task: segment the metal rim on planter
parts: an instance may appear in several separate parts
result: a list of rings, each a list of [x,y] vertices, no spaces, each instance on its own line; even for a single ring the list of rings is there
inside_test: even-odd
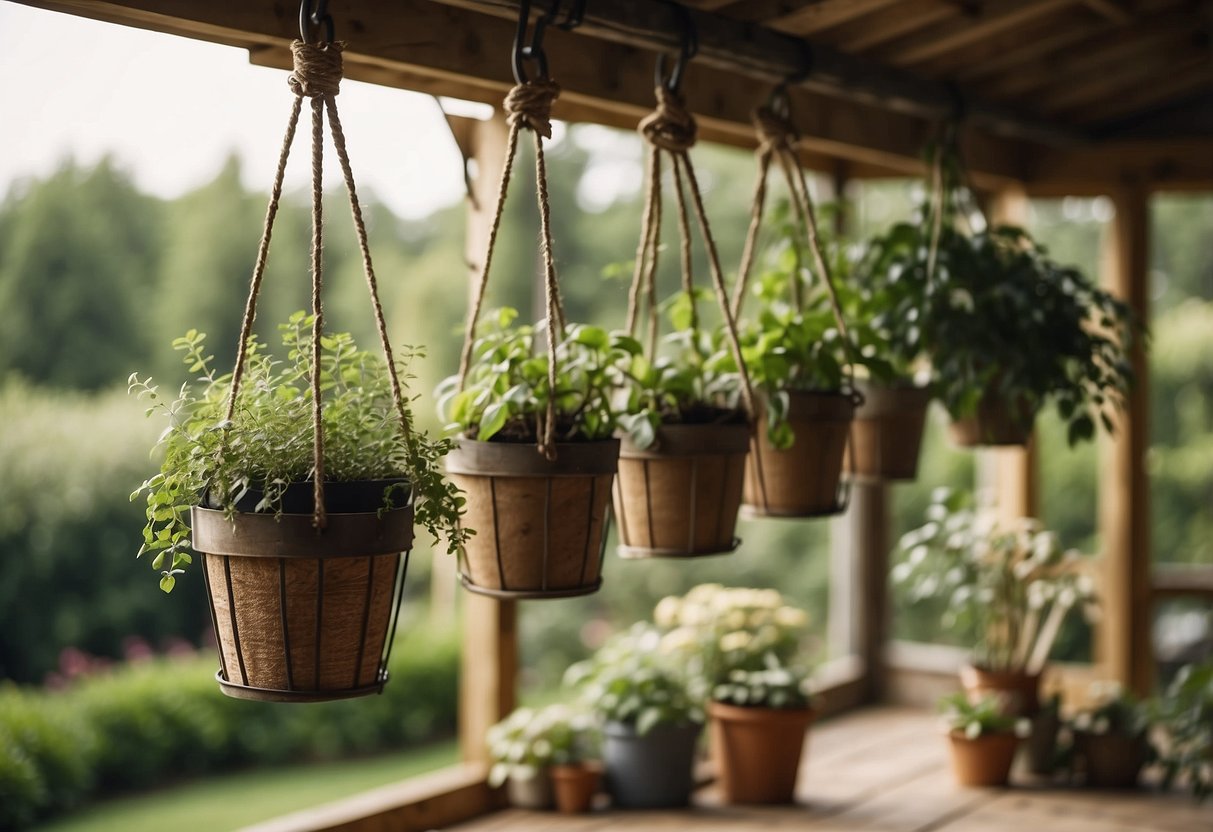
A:
[[[202,567],[212,624],[218,643],[220,667],[215,676],[223,693],[237,699],[278,702],[318,702],[358,697],[381,692],[389,677],[387,669],[397,629],[413,539],[413,508],[408,506],[381,513],[328,514],[326,530],[320,534],[313,526],[313,514],[263,514],[239,513],[229,521],[222,511],[193,507],[192,516],[195,549],[203,554]],[[296,686],[292,664],[291,639],[287,606],[287,562],[292,560],[313,559],[317,561],[316,613],[314,634],[317,674],[322,640],[325,560],[368,558],[368,565],[359,646],[350,688],[316,689]],[[231,570],[231,557],[275,559],[279,562],[277,594],[287,685],[285,689],[250,686],[242,649]],[[396,555],[395,575],[387,627],[374,681],[369,685],[357,685],[364,662],[375,576],[375,557]],[[228,601],[228,615],[238,667],[230,668],[221,642],[218,617],[213,600],[214,586],[207,556],[223,560],[222,579]],[[251,526],[253,534],[236,534],[237,526]],[[239,670],[239,682],[233,677],[233,670]],[[367,547],[356,550],[355,543]],[[270,534],[276,526],[278,535]]]

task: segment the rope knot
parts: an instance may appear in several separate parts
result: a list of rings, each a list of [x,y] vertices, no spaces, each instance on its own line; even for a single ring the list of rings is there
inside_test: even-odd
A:
[[[506,96],[503,107],[509,124],[528,128],[544,138],[551,139],[552,135],[551,114],[552,103],[559,97],[561,91],[559,85],[550,79],[538,78],[514,86]]]
[[[343,72],[342,53],[344,43],[334,42],[322,45],[295,40],[291,46],[294,63],[293,73],[288,77],[288,84],[295,95],[316,98],[337,95]]]
[[[656,88],[657,109],[640,122],[639,130],[652,145],[674,153],[683,152],[694,146],[697,136],[697,125],[693,116],[686,107],[685,100],[681,94],[669,90],[664,84]]]
[[[799,138],[799,134],[789,117],[780,114],[768,106],[760,106],[753,111],[751,117],[761,144],[772,148],[793,148]]]

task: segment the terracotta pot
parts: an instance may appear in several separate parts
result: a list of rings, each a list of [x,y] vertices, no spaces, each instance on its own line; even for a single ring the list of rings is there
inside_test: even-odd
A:
[[[980,401],[975,414],[961,419],[954,420],[949,427],[949,434],[954,444],[964,447],[985,446],[1015,446],[1024,445],[1029,441],[1033,428],[1035,411],[1023,398],[1008,404],[999,394],[987,393]]]
[[[844,470],[855,479],[881,481],[913,480],[916,476],[927,411],[932,395],[928,388],[909,385],[887,387],[865,382],[857,382],[857,388],[863,399],[856,411],[851,430],[851,448],[844,458]]]
[[[710,719],[711,751],[720,790],[725,802],[743,804],[780,804],[793,802],[799,768],[807,740],[806,732],[814,714],[810,708],[784,709],[744,707],[712,701],[706,706]]]
[[[975,739],[969,739],[962,732],[954,731],[949,734],[954,771],[958,784],[969,787],[1005,786],[1008,782],[1010,771],[1020,740],[1012,733],[983,734]]]
[[[747,424],[672,425],[659,428],[655,445],[643,451],[624,438],[614,501],[621,543],[618,554],[628,558],[661,557],[689,557],[732,552],[740,542],[734,537],[751,430]]]
[[[961,683],[972,703],[976,703],[991,693],[999,695],[1004,701],[1003,711],[1009,715],[1030,717],[1039,710],[1039,691],[1042,674],[1029,674],[1023,671],[993,671],[966,664],[961,667],[959,673]]]
[[[553,804],[553,790],[549,769],[542,769],[530,777],[519,777],[512,775],[507,779],[507,794],[510,804],[518,808],[538,810],[543,810],[551,808]]]
[[[1130,737],[1118,734],[1100,735],[1076,730],[1074,738],[1075,755],[1079,758],[1084,773],[1086,785],[1097,788],[1127,789],[1136,787],[1139,776],[1147,756],[1148,745],[1145,736]]]
[[[550,773],[557,808],[561,813],[577,814],[589,811],[601,780],[602,766],[590,761],[577,764],[551,766]]]
[[[446,465],[454,483],[466,493],[467,507],[463,522],[476,532],[465,545],[460,560],[460,580],[468,590],[498,598],[536,598],[567,597],[592,593],[599,589],[605,541],[606,514],[619,453],[618,439],[557,445],[557,459],[548,461],[532,444],[464,441],[447,456]]]
[[[839,513],[846,507],[840,489],[841,472],[851,423],[855,410],[855,397],[847,393],[790,392],[788,422],[794,433],[794,444],[786,449],[776,449],[769,441],[761,408],[756,418],[758,426],[751,441],[751,452],[747,463],[743,501],[748,513],[760,516],[793,517],[812,517]]]
[[[194,506],[191,513],[193,542],[201,560],[220,657],[217,679],[224,694],[238,698],[272,701],[323,701],[379,693],[387,680],[387,665],[413,533],[413,511],[411,505],[381,513],[383,488],[373,489],[364,512],[329,512],[325,530],[316,531],[308,500],[308,513],[235,513],[230,519],[221,511]]]

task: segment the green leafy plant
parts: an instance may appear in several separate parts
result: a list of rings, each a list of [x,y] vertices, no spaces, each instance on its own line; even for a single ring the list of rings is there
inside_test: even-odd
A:
[[[974,740],[984,735],[1015,732],[1021,733],[1026,725],[1026,720],[1020,720],[1006,713],[1004,704],[996,694],[990,694],[974,702],[970,701],[966,694],[961,692],[944,697],[939,704],[946,725],[950,732],[958,732],[970,740]]]
[[[911,602],[931,598],[945,599],[947,608],[942,623],[947,628],[975,635],[974,662],[987,670],[1040,672],[1067,616],[1075,608],[1094,611],[1095,597],[1093,582],[1077,568],[1083,560],[1079,552],[1062,550],[1056,535],[1033,519],[999,520],[990,506],[980,506],[969,493],[938,489],[927,511],[928,523],[903,535],[897,546],[898,561],[891,573],[892,581],[907,588]]]
[[[657,429],[664,424],[702,424],[743,422],[746,417],[740,407],[740,377],[723,330],[706,330],[698,326],[694,303],[707,295],[706,290],[696,289],[691,293],[679,291],[660,306],[674,330],[661,338],[662,353],[656,357],[646,356],[637,341],[631,339],[629,345],[634,347],[630,360],[615,372],[615,382],[623,401],[618,424],[638,447],[647,448],[655,442]]]
[[[1213,796],[1213,661],[1182,667],[1162,696],[1151,702],[1151,719],[1162,727],[1165,741],[1160,756],[1163,769],[1163,782],[1167,788],[1177,783],[1184,783],[1199,801]]]
[[[645,623],[639,623],[612,638],[589,659],[571,666],[565,674],[565,684],[580,689],[581,698],[605,721],[631,725],[642,735],[659,725],[678,725],[690,722],[701,723],[705,719],[702,707],[703,693],[697,686],[697,681],[678,672],[662,652],[660,635]]]
[[[811,700],[807,677],[803,672],[782,666],[772,654],[766,654],[765,661],[767,666],[760,670],[732,670],[726,680],[715,685],[712,690],[712,698],[717,701],[740,706],[787,709],[808,707]]]
[[[529,778],[550,766],[570,764],[598,758],[600,742],[600,732],[591,715],[583,710],[563,704],[555,704],[542,708],[519,708],[488,730],[487,739],[492,764],[488,781],[494,786],[500,786],[508,777]]]
[[[250,339],[243,385],[233,420],[223,421],[232,375],[217,373],[203,334],[192,330],[172,343],[195,379],[182,385],[173,400],[167,400],[149,378],[129,377],[129,392],[150,403],[146,415],[164,417],[168,423],[156,446],[165,455],[159,472],[144,482],[130,497],[146,494],[146,524],[139,554],[152,553],[152,567],[161,572],[161,588],[168,593],[190,560],[190,507],[204,503],[233,515],[238,501],[252,491],[262,492],[254,510],[281,513],[283,495],[290,484],[312,480],[314,473],[312,437],[311,348],[312,317],[298,311],[279,327],[287,358],[275,359],[256,339]],[[449,440],[432,440],[418,432],[403,436],[384,361],[373,353],[358,349],[349,333],[322,335],[320,385],[324,398],[323,424],[326,479],[333,481],[404,479],[419,523],[436,538],[445,536],[453,552],[469,533],[458,526],[464,498],[441,476],[439,461],[451,447]],[[401,380],[408,381],[407,364],[423,353],[408,348],[398,363]],[[402,495],[400,486],[385,489],[384,507],[391,507]]]
[[[640,344],[622,333],[610,333],[596,326],[570,324],[562,341],[556,345],[557,385],[554,394],[549,388],[548,353],[536,354],[536,339],[546,334],[546,326],[514,325],[519,313],[511,308],[503,308],[490,313],[480,322],[473,348],[473,359],[464,388],[460,391],[458,375],[445,379],[436,390],[440,417],[449,423],[447,429],[482,441],[537,442],[546,414],[548,402],[554,398],[558,441],[586,441],[610,438],[617,422],[611,400],[615,367],[640,354]]]
[[[1072,730],[1099,736],[1114,735],[1129,738],[1144,738],[1151,727],[1150,709],[1119,684],[1095,683],[1092,687],[1096,705],[1076,712],[1069,721]]]

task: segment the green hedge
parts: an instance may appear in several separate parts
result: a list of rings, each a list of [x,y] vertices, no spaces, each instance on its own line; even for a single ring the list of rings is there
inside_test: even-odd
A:
[[[390,662],[391,680],[382,695],[346,701],[302,705],[247,702],[222,696],[213,677],[216,665],[212,659],[162,659],[89,678],[67,691],[52,693],[9,685],[0,688],[0,829],[15,829],[72,807],[97,794],[146,788],[239,767],[334,759],[398,748],[454,734],[457,715],[458,642],[455,633],[402,632]]]

